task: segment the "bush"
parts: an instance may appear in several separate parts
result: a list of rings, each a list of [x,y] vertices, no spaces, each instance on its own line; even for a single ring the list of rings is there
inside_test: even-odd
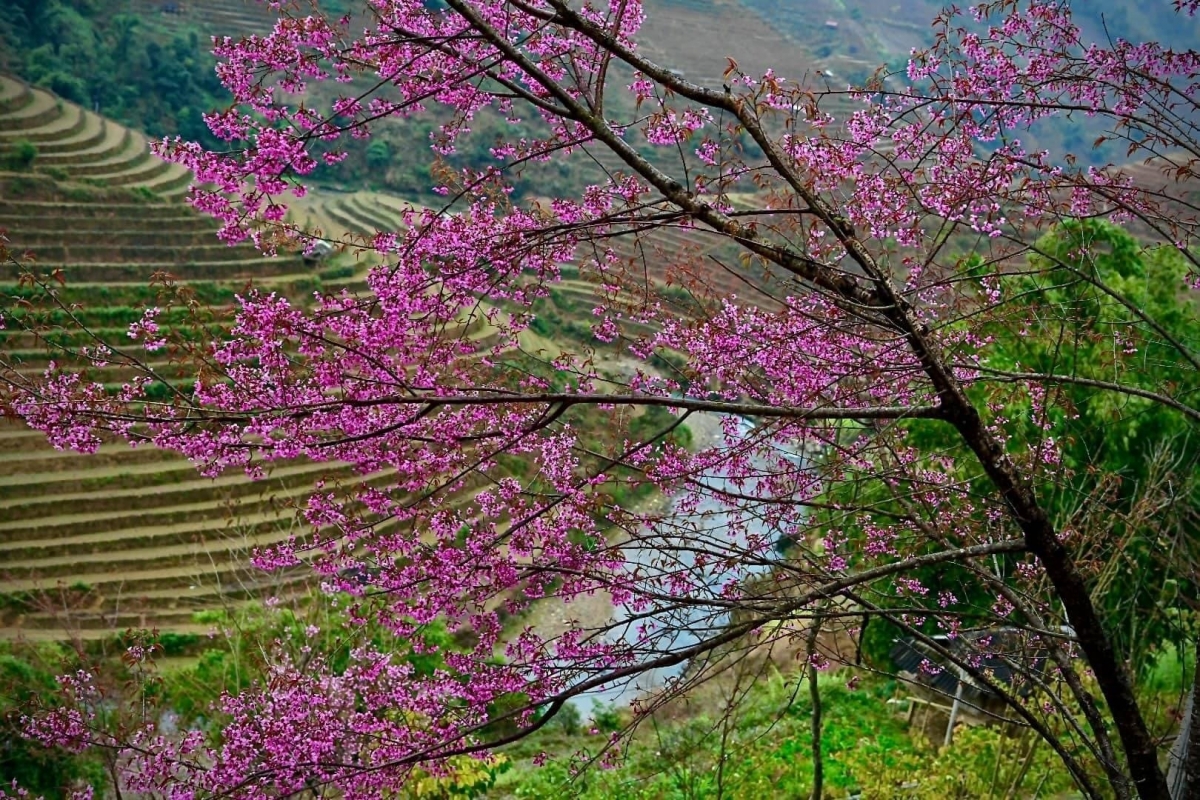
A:
[[[366,160],[369,167],[373,170],[379,170],[384,169],[389,165],[392,160],[392,154],[391,149],[387,141],[383,139],[374,139],[368,146],[366,152]]]
[[[558,726],[565,735],[570,736],[577,736],[582,730],[582,716],[576,705],[568,703],[560,709],[549,724]]]
[[[80,77],[60,71],[55,71],[44,77],[37,82],[40,87],[48,89],[57,95],[79,104],[88,105],[88,93],[86,84]]]
[[[53,677],[68,667],[79,667],[70,654],[56,645],[36,645],[0,642],[0,778],[6,785],[15,782],[32,795],[55,799],[69,796],[73,790],[86,783],[97,789],[96,796],[104,796],[105,779],[102,765],[94,754],[77,755],[61,749],[43,747],[18,733],[20,716],[31,707],[45,707],[53,704],[60,693]]]
[[[320,271],[317,276],[322,280],[335,280],[353,277],[355,273],[355,267],[352,265],[343,265],[328,268]]]
[[[64,188],[63,193],[66,199],[73,202],[91,202],[97,198],[97,192],[87,186],[75,184]]]
[[[38,149],[32,142],[26,139],[20,139],[15,142],[3,156],[2,166],[7,169],[19,171],[29,170],[38,156]]]
[[[178,656],[186,654],[204,641],[198,634],[179,634],[168,632],[160,634],[158,642],[165,656]]]
[[[613,704],[603,705],[595,701],[592,716],[593,725],[598,730],[605,733],[610,733],[621,730],[623,726],[619,710]]]

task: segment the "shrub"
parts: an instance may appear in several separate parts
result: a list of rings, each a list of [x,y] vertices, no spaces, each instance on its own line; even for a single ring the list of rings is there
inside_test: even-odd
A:
[[[181,634],[166,632],[160,634],[158,642],[165,656],[178,656],[186,654],[202,642],[202,637],[196,634]]]
[[[97,198],[97,194],[91,187],[76,184],[64,188],[63,193],[66,199],[73,202],[90,202]]]
[[[30,169],[38,154],[37,146],[27,139],[19,139],[3,155],[2,165],[6,169],[24,171]]]
[[[38,85],[51,91],[55,94],[79,104],[88,104],[88,91],[85,83],[81,78],[62,71],[55,71],[38,81]]]
[[[355,273],[355,267],[352,265],[343,265],[328,268],[320,271],[317,276],[322,280],[333,280],[353,277]]]

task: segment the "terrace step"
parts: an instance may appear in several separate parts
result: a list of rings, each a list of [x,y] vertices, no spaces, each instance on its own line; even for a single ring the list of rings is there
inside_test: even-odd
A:
[[[46,581],[72,576],[92,563],[119,566],[125,575],[177,566],[189,563],[220,563],[235,559],[241,554],[249,555],[254,549],[287,542],[295,533],[294,520],[275,513],[270,516],[258,515],[243,520],[236,530],[223,535],[221,531],[214,532],[211,521],[177,523],[154,530],[152,536],[135,538],[136,547],[114,551],[110,542],[103,542],[90,549],[76,548],[73,552],[41,557],[5,560],[0,568],[8,575],[29,575],[28,581]],[[174,544],[161,544],[164,538]]]
[[[83,178],[106,178],[110,175],[135,167],[154,158],[148,150],[130,133],[127,140],[117,149],[109,151],[98,158],[88,155],[77,161],[71,161],[65,158],[59,163],[74,179]]]
[[[0,143],[7,147],[24,138],[37,146],[39,158],[62,149],[73,149],[91,144],[102,139],[106,131],[98,117],[87,114],[77,106],[67,105],[61,115],[51,122],[37,128],[28,130],[0,130]]]
[[[175,176],[174,170],[178,165],[158,159],[147,150],[144,157],[125,169],[116,172],[108,173],[97,177],[109,186],[141,186],[158,183],[158,179],[168,175]]]
[[[377,232],[370,224],[360,219],[340,204],[327,204],[324,209],[324,213],[329,217],[331,221],[340,226],[348,233],[357,234],[365,236],[372,236]]]
[[[351,196],[347,201],[348,206],[358,218],[367,221],[378,231],[391,232],[401,231],[404,227],[401,216],[393,208],[380,202],[378,198],[359,193]]]
[[[315,483],[319,479],[339,479],[352,480],[358,477],[348,465],[333,463],[307,463],[277,468],[269,477],[258,480],[248,480],[243,474],[235,473],[211,479],[196,477],[196,468],[189,462],[182,462],[182,469],[170,471],[172,480],[162,481],[163,485],[138,483],[137,477],[154,479],[161,474],[151,472],[138,475],[112,475],[99,479],[109,485],[83,484],[83,491],[63,491],[68,487],[60,486],[54,493],[0,500],[0,519],[11,521],[48,518],[56,514],[82,513],[80,509],[98,513],[136,508],[143,510],[180,505],[197,496],[219,497],[226,500],[234,500]]]
[[[238,252],[234,248],[218,241],[213,230],[202,228],[187,230],[162,229],[162,224],[157,225],[158,230],[125,230],[108,225],[102,227],[75,224],[60,230],[32,227],[10,228],[10,247],[34,248],[55,246],[70,247],[76,246],[93,247],[119,246],[188,248],[221,246],[225,251]],[[148,237],[153,239],[152,244],[143,244]],[[244,251],[255,252],[251,247],[243,246]]]
[[[135,501],[145,496],[144,492],[127,494],[124,506],[105,511],[86,508],[66,513],[67,509],[51,509],[53,516],[12,518],[0,523],[0,560],[37,558],[58,554],[104,550],[116,554],[134,543],[170,535],[175,526],[204,523],[199,532],[202,539],[204,530],[217,531],[242,519],[293,518],[297,512],[288,506],[289,501],[302,500],[312,490],[313,480],[303,480],[288,486],[254,486],[260,490],[259,497],[227,495],[214,491],[209,494],[209,498],[198,502],[177,502],[188,499],[188,495],[171,492],[177,501],[143,506]],[[371,477],[349,478],[350,485],[385,485],[391,478],[386,474]]]
[[[157,607],[186,608],[193,614],[200,610],[210,610],[232,599],[248,599],[255,596],[260,597],[268,591],[277,596],[292,596],[300,585],[313,583],[316,576],[308,566],[301,566],[296,568],[268,572],[255,569],[255,580],[230,584],[212,583],[176,588],[146,589],[139,593],[137,600]]]
[[[150,591],[136,597],[120,596],[107,597],[91,591],[77,602],[89,604],[56,610],[7,613],[11,625],[0,629],[0,638],[6,631],[19,631],[29,638],[38,638],[57,633],[65,640],[77,635],[85,639],[98,632],[109,635],[129,629],[156,629],[161,632],[194,633],[204,638],[221,628],[221,624],[197,619],[201,611],[235,612],[253,597],[268,593],[279,599],[302,599],[314,578],[310,570],[268,574],[252,588],[237,584],[230,586],[189,586],[170,589],[160,592]],[[55,599],[51,590],[37,608],[53,603]]]
[[[0,76],[0,115],[11,113],[15,111],[32,100],[32,94],[27,85],[20,81],[4,76]]]
[[[197,620],[198,609],[193,607],[165,608],[151,606],[137,598],[132,602],[123,597],[124,602],[114,602],[97,609],[72,609],[63,611],[10,614],[12,621],[8,626],[0,628],[0,638],[19,638],[29,642],[56,641],[72,642],[105,639],[127,630],[156,630],[162,633],[193,635],[204,641],[214,634],[220,635],[221,625]],[[247,603],[246,592],[230,591],[214,595],[207,609],[235,612]],[[300,580],[281,581],[274,584],[272,594],[277,597],[302,597]]]
[[[37,266],[41,272],[46,273],[58,269],[70,284],[93,282],[103,283],[148,281],[156,272],[164,272],[182,280],[205,281],[260,278],[270,276],[305,275],[310,269],[300,258],[283,256],[201,262],[132,264],[127,262],[113,262],[72,264],[39,262]],[[0,280],[17,280],[22,270],[11,263],[0,269]]]
[[[208,236],[203,243],[177,244],[155,242],[151,244],[137,243],[146,240],[137,238],[114,242],[93,241],[89,242],[66,242],[63,237],[52,235],[31,238],[18,230],[10,235],[12,249],[19,251],[32,250],[40,263],[55,263],[88,265],[98,263],[126,263],[160,265],[180,265],[193,262],[216,263],[227,261],[244,261],[258,254],[250,247],[233,247]]]
[[[22,481],[18,479],[32,475],[47,479],[43,473],[64,472],[74,470],[85,457],[78,452],[51,449],[37,453],[35,457],[25,452],[0,453],[0,489]],[[87,463],[96,469],[109,469],[153,462],[173,461],[187,466],[194,471],[194,467],[175,453],[149,448],[131,449],[128,445],[101,445],[97,452],[86,456]],[[18,480],[9,480],[17,475]]]
[[[186,195],[194,177],[190,170],[178,164],[171,163],[165,171],[151,178],[144,176],[139,185],[159,195],[168,198],[180,198]]]
[[[63,114],[64,102],[43,91],[33,91],[30,101],[13,110],[0,115],[0,128],[10,132],[22,132],[41,127],[53,121]]]
[[[221,564],[192,564],[142,570],[135,574],[118,568],[105,569],[102,565],[81,565],[78,574],[71,576],[71,583],[90,587],[105,597],[111,596],[123,598],[126,602],[141,598],[151,592],[165,591],[179,593],[197,587],[255,585],[248,576],[259,578],[270,575],[249,565],[226,562]],[[53,579],[30,578],[5,582],[5,588],[10,594],[53,590],[66,582]],[[163,606],[169,606],[169,601],[164,600]]]
[[[86,175],[78,167],[110,159],[131,147],[136,142],[131,131],[102,123],[100,134],[95,141],[76,147],[61,147],[52,151],[44,151],[40,148],[35,164],[39,167],[56,167],[69,170],[73,176]],[[68,140],[62,144],[71,144]]]
[[[36,169],[63,169],[72,179],[87,178],[101,180],[109,186],[145,185],[154,191],[173,196],[184,194],[191,175],[184,169],[154,156],[145,137],[41,90],[29,90],[10,79],[2,79],[6,82],[0,86],[0,103],[9,98],[0,108],[0,146],[25,138],[38,145],[38,155],[34,163]],[[28,99],[23,99],[22,90],[28,93]]]
[[[19,629],[28,635],[61,628],[66,637],[73,631],[83,631],[107,628],[110,635],[124,630],[150,628],[149,622],[153,618],[153,627],[162,630],[165,626],[177,631],[195,626],[195,609],[165,609],[155,612],[152,616],[145,610],[139,610],[136,603],[131,610],[129,603],[122,603],[110,608],[72,608],[52,611],[11,614]]]
[[[239,531],[213,537],[210,526],[175,526],[176,530],[159,532],[155,544],[110,553],[108,549],[0,564],[5,592],[12,593],[45,590],[66,582],[83,584],[107,593],[105,586],[116,585],[134,593],[187,585],[200,585],[201,575],[253,574],[259,570],[250,563],[250,556],[255,550],[294,541],[302,545],[306,539],[291,521],[277,517],[248,520]],[[377,526],[377,531],[384,536],[400,526],[396,521],[390,521]],[[302,560],[310,560],[316,553],[301,549],[297,555]],[[161,544],[166,537],[182,542],[178,544]]]
[[[119,218],[131,220],[199,220],[209,227],[215,227],[212,220],[195,213],[186,207],[176,203],[96,202],[19,200],[0,197],[0,217],[14,216],[24,218],[68,217],[72,219],[102,219]]]
[[[89,627],[80,630],[64,628],[59,624],[47,628],[38,627],[28,628],[18,624],[0,628],[0,640],[36,642],[54,642],[99,641],[111,638],[117,631],[110,628],[97,628]],[[172,626],[169,630],[174,633],[193,633],[206,636],[212,625],[191,624],[186,626]]]

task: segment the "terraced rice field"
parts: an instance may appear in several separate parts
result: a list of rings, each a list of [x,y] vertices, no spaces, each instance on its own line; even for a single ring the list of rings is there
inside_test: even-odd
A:
[[[41,434],[0,419],[0,637],[99,638],[133,625],[180,632],[207,630],[193,621],[194,612],[237,604],[248,598],[300,590],[310,570],[270,576],[248,566],[251,549],[295,534],[295,513],[288,505],[322,476],[353,482],[386,480],[386,476],[355,476],[343,465],[289,464],[258,483],[236,474],[213,480],[200,478],[192,464],[167,451],[108,443],[90,457],[51,449]],[[141,134],[0,75],[0,152],[25,138],[39,148],[32,172],[0,174],[0,222],[12,253],[45,275],[55,271],[67,283],[62,291],[83,305],[75,314],[100,340],[128,345],[127,327],[155,297],[148,284],[153,274],[167,273],[207,295],[228,299],[250,282],[296,297],[308,296],[317,285],[317,269],[296,254],[267,258],[248,246],[230,247],[216,240],[216,225],[180,201],[191,175],[151,155]],[[324,222],[330,235],[367,234],[399,226],[399,200],[372,193],[323,196],[298,210]],[[52,353],[35,337],[12,324],[0,334],[0,353],[26,376],[44,371]],[[9,319],[19,312],[16,264],[0,265],[0,303]],[[65,328],[47,334],[62,344],[81,344],[88,336]],[[109,384],[128,380],[132,372],[113,368],[102,376]],[[477,325],[463,333],[480,339],[488,334]],[[191,379],[181,374],[177,383],[186,388]]]
[[[31,88],[11,77],[0,75],[0,151],[11,149],[17,142],[28,141],[38,148],[33,168],[50,174],[69,175],[73,180],[84,179],[107,186],[138,188],[163,197],[183,196],[191,179],[191,173],[181,166],[163,161],[152,154],[144,136],[42,90]]]
[[[192,612],[233,602],[267,591],[266,577],[246,570],[245,555],[250,547],[286,536],[293,522],[280,503],[313,478],[314,466],[289,468],[258,485],[238,476],[214,481],[199,479],[191,463],[163,451],[107,443],[94,457],[50,449],[41,434],[0,422],[0,584],[9,599],[0,605],[0,636],[57,637],[76,629],[82,637],[97,637],[134,624],[180,631],[192,630]],[[11,188],[31,178],[10,175],[0,197],[0,228],[7,229],[13,253],[33,252],[39,271],[60,270],[72,298],[84,302],[76,316],[104,341],[127,343],[127,318],[139,314],[153,294],[145,288],[151,274],[162,271],[199,285],[241,287],[247,282],[312,283],[311,269],[298,257],[263,258],[250,248],[232,248],[215,241],[215,225],[179,202],[139,202],[132,193],[115,202],[111,189],[90,201],[48,192],[44,180],[30,198],[14,197]],[[6,359],[19,364],[17,372],[36,373],[44,370],[51,353],[32,336],[11,325],[0,340]],[[12,285],[18,267],[5,265],[0,295],[7,306],[18,289]],[[273,577],[284,589],[300,575]],[[130,376],[114,370],[103,379],[118,382]],[[50,592],[38,601],[31,595],[41,588]],[[17,313],[15,302],[5,314]]]
[[[355,476],[346,466],[299,463],[279,467],[264,481],[252,482],[237,473],[212,480],[199,477],[192,464],[165,451],[108,443],[89,456],[49,449],[40,433],[0,422],[0,636],[38,638],[100,638],[133,625],[183,633],[207,631],[208,626],[194,621],[195,612],[237,605],[249,598],[303,591],[311,572],[302,567],[288,573],[267,575],[247,566],[252,549],[306,533],[298,527],[293,507],[320,476],[350,484],[388,482],[389,475]],[[97,311],[80,310],[78,317],[106,341],[127,341],[124,327],[112,323],[121,308],[135,313],[145,302],[144,274],[165,268],[189,280],[189,264],[170,261],[169,255],[208,252],[213,225],[178,202],[69,202],[42,194],[36,199],[0,199],[0,227],[9,228],[15,247],[51,250],[72,260],[62,265],[69,292],[97,297]],[[246,280],[302,285],[310,270],[297,258],[263,259],[226,247],[223,260],[215,250],[203,285],[241,286]],[[393,218],[395,201],[361,192],[321,206],[330,216],[345,214],[346,225],[365,232]],[[21,361],[19,371],[35,373],[45,369],[49,354],[14,326],[0,338],[5,358]],[[482,345],[490,342],[492,332],[477,322],[460,331]],[[586,296],[591,285],[575,280],[562,288]],[[17,287],[0,285],[0,297],[11,296]],[[114,372],[105,378],[118,381],[129,376]],[[117,271],[106,259],[123,258]]]
[[[266,5],[255,0],[147,0],[129,0],[127,7],[130,12],[159,20],[168,28],[194,27],[207,35],[238,37],[253,34],[261,35],[270,32],[277,17]]]
[[[312,231],[319,230],[323,234],[332,238],[339,238],[348,234],[354,237],[372,237],[379,232],[392,232],[404,229],[403,214],[412,205],[396,197],[373,191],[342,192],[325,189],[312,189],[303,199],[293,200],[291,205],[293,221]]]
[[[133,625],[177,632],[204,632],[208,626],[194,621],[195,612],[232,606],[252,598],[303,591],[310,570],[268,575],[248,566],[252,549],[300,534],[293,506],[320,476],[346,482],[387,482],[389,475],[355,476],[346,466],[299,463],[281,466],[259,483],[234,474],[213,480],[201,478],[190,463],[168,452],[110,442],[90,456],[50,449],[42,435],[0,419],[0,637],[100,638]],[[266,259],[250,247],[229,247],[215,240],[216,225],[181,202],[190,174],[149,154],[144,136],[48,94],[0,76],[0,150],[26,138],[39,149],[31,172],[0,174],[0,229],[7,231],[10,250],[45,275],[55,271],[66,283],[65,292],[84,306],[74,314],[101,340],[128,345],[127,327],[155,297],[147,285],[153,275],[164,272],[226,302],[249,282],[300,298],[318,286],[318,269],[295,254]],[[374,192],[343,193],[317,190],[293,208],[294,221],[322,228],[330,237],[361,236],[402,228],[403,200]],[[52,354],[36,337],[12,325],[0,334],[0,353],[24,375],[44,372]],[[0,266],[0,302],[11,319],[16,309],[18,266]],[[586,281],[570,280],[561,288],[570,299],[590,307],[596,293]],[[643,243],[644,250],[682,250],[681,234],[666,230]],[[459,331],[482,347],[491,344],[494,333],[477,322]],[[88,337],[65,327],[51,334],[59,344],[82,345]],[[347,276],[342,268],[336,285],[360,289],[362,268]],[[130,379],[132,371],[112,368],[102,378],[110,384]],[[185,390],[192,379],[179,372],[175,384]]]

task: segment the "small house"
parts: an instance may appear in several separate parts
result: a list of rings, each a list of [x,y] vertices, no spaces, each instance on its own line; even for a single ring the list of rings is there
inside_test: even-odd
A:
[[[1015,628],[990,628],[961,632],[954,636],[943,635],[927,637],[931,643],[912,637],[897,639],[891,652],[900,679],[906,683],[913,693],[909,699],[909,719],[911,723],[919,707],[925,709],[926,729],[935,740],[930,718],[946,717],[943,744],[950,744],[956,723],[977,724],[1001,723],[1008,720],[1008,705],[1001,694],[1029,695],[1033,689],[1033,678],[1044,671],[1047,657],[1046,647],[1027,631]]]

